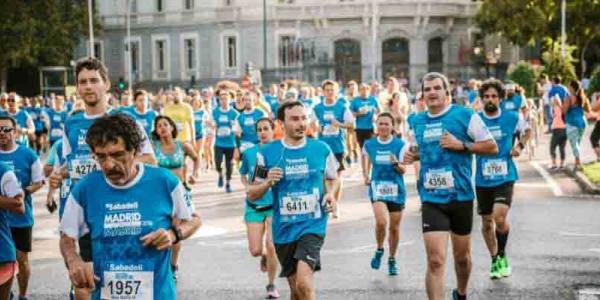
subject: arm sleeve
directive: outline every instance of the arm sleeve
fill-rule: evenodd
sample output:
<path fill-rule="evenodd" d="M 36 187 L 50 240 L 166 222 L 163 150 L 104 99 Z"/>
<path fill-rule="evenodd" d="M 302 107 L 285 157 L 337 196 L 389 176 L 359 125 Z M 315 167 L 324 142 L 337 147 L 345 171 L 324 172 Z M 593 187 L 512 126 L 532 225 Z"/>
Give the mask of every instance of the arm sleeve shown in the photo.
<path fill-rule="evenodd" d="M 347 108 L 345 108 L 343 117 L 344 123 L 350 123 L 354 122 L 355 119 L 351 111 Z"/>
<path fill-rule="evenodd" d="M 515 133 L 517 131 L 523 132 L 522 133 L 529 129 L 530 129 L 530 125 L 520 113 L 518 115 L 518 120 L 517 125 L 515 129 Z"/>
<path fill-rule="evenodd" d="M 178 182 L 177 186 L 173 190 L 171 193 L 171 197 L 173 202 L 173 211 L 172 215 L 176 218 L 182 220 L 191 220 L 193 211 L 190 211 L 191 206 L 187 205 L 185 197 L 185 189 L 182 183 Z"/>
<path fill-rule="evenodd" d="M 490 133 L 487 127 L 481 118 L 478 114 L 472 114 L 469 123 L 467 133 L 475 142 L 485 141 L 493 138 Z"/>
<path fill-rule="evenodd" d="M 44 178 L 42 170 L 42 165 L 38 157 L 31 166 L 31 182 L 36 183 L 38 183 L 43 182 Z"/>
<path fill-rule="evenodd" d="M 89 229 L 85 221 L 84 211 L 80 204 L 76 200 L 71 192 L 66 202 L 64 211 L 63 216 L 60 223 L 60 231 L 66 235 L 72 238 L 77 239 L 89 232 Z"/>
<path fill-rule="evenodd" d="M 15 174 L 13 171 L 9 171 L 5 172 L 0 181 L 1 188 L 2 190 L 2 194 L 9 197 L 13 197 L 19 194 L 22 194 L 23 192 L 19 184 Z"/>
<path fill-rule="evenodd" d="M 404 163 L 404 157 L 405 153 L 409 150 L 409 143 L 404 143 L 404 144 L 399 153 L 398 154 L 398 160 L 400 163 Z"/>

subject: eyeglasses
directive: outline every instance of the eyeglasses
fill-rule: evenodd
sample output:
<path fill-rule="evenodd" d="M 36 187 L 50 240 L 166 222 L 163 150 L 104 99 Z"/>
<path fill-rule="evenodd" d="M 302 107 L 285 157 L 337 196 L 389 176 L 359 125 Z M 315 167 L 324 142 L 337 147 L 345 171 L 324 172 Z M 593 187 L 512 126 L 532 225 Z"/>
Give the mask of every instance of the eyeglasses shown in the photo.
<path fill-rule="evenodd" d="M 14 98 L 9 98 L 8 97 L 7 102 L 16 102 L 16 99 Z"/>
<path fill-rule="evenodd" d="M 3 126 L 1 127 L 0 128 L 0 132 L 3 133 L 11 133 L 9 132 L 13 131 L 14 128 L 13 127 Z"/>

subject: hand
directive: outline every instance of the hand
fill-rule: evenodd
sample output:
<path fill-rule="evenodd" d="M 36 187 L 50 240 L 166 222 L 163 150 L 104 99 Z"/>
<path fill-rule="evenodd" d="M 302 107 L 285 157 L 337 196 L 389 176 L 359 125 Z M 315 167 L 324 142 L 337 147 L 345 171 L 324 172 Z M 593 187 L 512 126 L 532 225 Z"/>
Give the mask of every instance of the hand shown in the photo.
<path fill-rule="evenodd" d="M 518 147 L 513 147 L 510 153 L 511 156 L 516 157 L 520 156 L 521 152 L 521 151 L 520 147 L 516 146 Z"/>
<path fill-rule="evenodd" d="M 276 167 L 269 169 L 267 176 L 267 180 L 270 184 L 271 186 L 279 182 L 283 177 L 283 170 L 280 168 Z"/>
<path fill-rule="evenodd" d="M 197 180 L 196 178 L 199 176 L 196 173 L 195 174 L 189 177 L 188 181 L 190 184 L 194 184 L 198 181 Z"/>
<path fill-rule="evenodd" d="M 455 137 L 450 133 L 446 131 L 440 140 L 440 146 L 445 149 L 456 151 L 460 151 L 464 150 L 464 146 L 462 142 Z"/>
<path fill-rule="evenodd" d="M 54 189 L 59 189 L 62 183 L 63 178 L 61 174 L 58 172 L 54 172 L 48 177 L 49 179 L 49 188 Z"/>
<path fill-rule="evenodd" d="M 367 187 L 368 186 L 371 184 L 371 179 L 367 176 L 363 176 L 364 183 Z"/>
<path fill-rule="evenodd" d="M 326 212 L 330 213 L 331 211 L 332 213 L 335 206 L 336 200 L 332 193 L 327 193 L 324 195 L 324 199 L 326 203 Z"/>
<path fill-rule="evenodd" d="M 390 161 L 394 166 L 398 161 L 398 160 L 394 154 L 390 154 L 389 157 Z"/>
<path fill-rule="evenodd" d="M 46 206 L 48 210 L 51 214 L 57 209 L 57 204 L 53 198 L 52 197 L 48 197 L 46 201 Z"/>
<path fill-rule="evenodd" d="M 142 237 L 140 239 L 145 247 L 152 246 L 156 248 L 156 250 L 164 250 L 170 248 L 173 244 L 175 240 L 174 233 L 170 230 L 168 230 L 161 228 Z"/>
<path fill-rule="evenodd" d="M 82 288 L 95 289 L 95 283 L 101 279 L 94 275 L 93 269 L 91 264 L 83 262 L 80 257 L 68 263 L 69 271 L 69 276 L 71 281 L 74 286 L 78 288 Z"/>
<path fill-rule="evenodd" d="M 337 127 L 342 127 L 343 124 L 342 123 L 338 121 L 335 118 L 331 120 L 331 125 Z"/>
<path fill-rule="evenodd" d="M 419 154 L 415 152 L 411 151 L 405 151 L 404 155 L 403 160 L 405 164 L 410 164 L 414 162 L 419 160 Z"/>

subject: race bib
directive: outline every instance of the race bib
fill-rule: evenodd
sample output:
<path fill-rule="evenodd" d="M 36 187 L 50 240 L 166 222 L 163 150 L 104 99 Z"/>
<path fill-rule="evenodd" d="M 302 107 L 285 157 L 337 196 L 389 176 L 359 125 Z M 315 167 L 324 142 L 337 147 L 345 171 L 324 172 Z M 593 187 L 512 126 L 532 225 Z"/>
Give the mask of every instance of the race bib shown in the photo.
<path fill-rule="evenodd" d="M 101 299 L 128 300 L 150 300 L 154 299 L 153 291 L 154 293 L 154 273 L 151 271 L 104 271 L 104 285 L 101 291 Z"/>
<path fill-rule="evenodd" d="M 229 119 L 227 115 L 220 115 L 218 121 L 221 122 L 229 122 Z"/>
<path fill-rule="evenodd" d="M 443 169 L 431 169 L 426 172 L 425 176 L 424 187 L 427 189 L 439 189 L 437 190 L 446 189 L 452 189 L 454 186 L 454 179 L 451 170 Z"/>
<path fill-rule="evenodd" d="M 485 160 L 483 163 L 483 170 L 482 172 L 485 177 L 503 177 L 508 175 L 508 167 L 507 160 L 505 159 L 488 159 L 490 160 Z"/>
<path fill-rule="evenodd" d="M 389 200 L 396 198 L 398 195 L 398 186 L 396 183 L 392 182 L 372 182 L 372 187 L 374 199 L 391 199 Z"/>
<path fill-rule="evenodd" d="M 513 110 L 515 108 L 515 104 L 512 102 L 506 102 L 505 107 L 505 108 L 509 110 Z"/>
<path fill-rule="evenodd" d="M 331 125 L 325 125 L 323 128 L 323 135 L 328 136 L 335 136 L 339 135 L 340 132 L 339 127 Z"/>
<path fill-rule="evenodd" d="M 61 199 L 65 199 L 68 197 L 70 190 L 70 180 L 71 179 L 67 178 L 62 182 L 60 189 L 60 197 Z"/>
<path fill-rule="evenodd" d="M 335 118 L 334 114 L 330 112 L 331 113 L 324 113 L 323 117 L 324 119 L 325 120 L 330 121 L 334 119 Z"/>
<path fill-rule="evenodd" d="M 53 128 L 55 129 L 51 129 L 50 134 L 53 137 L 62 137 L 63 133 L 63 130 L 60 128 Z"/>
<path fill-rule="evenodd" d="M 282 205 L 280 209 L 281 215 L 296 215 L 307 214 L 316 212 L 316 208 L 318 204 L 318 194 L 306 194 L 302 195 L 291 195 L 282 197 Z"/>
<path fill-rule="evenodd" d="M 246 118 L 244 121 L 244 125 L 247 126 L 251 126 L 253 127 L 255 123 L 253 118 Z"/>
<path fill-rule="evenodd" d="M 70 178 L 75 179 L 79 179 L 85 175 L 100 169 L 98 165 L 94 159 L 90 158 L 79 158 L 71 160 Z"/>
<path fill-rule="evenodd" d="M 224 136 L 229 136 L 231 133 L 231 128 L 227 127 L 219 127 L 217 131 L 217 136 L 223 137 Z"/>

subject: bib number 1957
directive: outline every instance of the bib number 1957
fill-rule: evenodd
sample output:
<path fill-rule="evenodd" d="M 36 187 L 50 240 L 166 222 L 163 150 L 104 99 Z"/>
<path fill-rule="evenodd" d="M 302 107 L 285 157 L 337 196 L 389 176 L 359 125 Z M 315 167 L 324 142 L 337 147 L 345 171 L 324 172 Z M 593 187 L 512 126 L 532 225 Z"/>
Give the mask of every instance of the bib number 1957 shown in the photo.
<path fill-rule="evenodd" d="M 104 272 L 105 282 L 102 291 L 102 299 L 137 300 L 148 300 L 153 299 L 153 272 Z"/>

